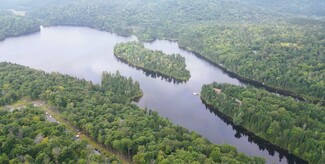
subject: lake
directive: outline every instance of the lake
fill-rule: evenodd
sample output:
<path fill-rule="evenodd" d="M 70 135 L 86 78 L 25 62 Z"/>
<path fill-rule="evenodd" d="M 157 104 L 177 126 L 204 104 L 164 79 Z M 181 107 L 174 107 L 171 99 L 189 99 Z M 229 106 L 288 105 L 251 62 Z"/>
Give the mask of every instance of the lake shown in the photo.
<path fill-rule="evenodd" d="M 260 156 L 266 158 L 268 163 L 294 163 L 297 159 L 295 157 L 284 152 L 278 151 L 273 147 L 252 138 L 248 136 L 210 111 L 202 102 L 199 96 L 194 96 L 192 92 L 200 92 L 202 85 L 214 82 L 227 83 L 238 85 L 245 85 L 236 79 L 231 77 L 215 66 L 197 57 L 192 53 L 179 48 L 177 43 L 165 40 L 159 40 L 149 43 L 144 43 L 145 47 L 154 50 L 160 50 L 168 54 L 178 53 L 185 57 L 188 70 L 191 72 L 191 77 L 188 82 L 180 83 L 174 82 L 161 77 L 149 74 L 131 67 L 124 63 L 118 61 L 113 54 L 114 46 L 118 43 L 137 40 L 136 36 L 128 37 L 123 37 L 110 33 L 82 27 L 50 27 L 48 28 L 41 28 L 41 32 L 25 36 L 13 38 L 9 38 L 0 43 L 0 61 L 5 61 L 15 63 L 50 72 L 54 71 L 89 80 L 95 83 L 100 83 L 101 74 L 103 71 L 114 72 L 118 71 L 125 76 L 130 76 L 135 80 L 139 82 L 144 95 L 137 103 L 140 107 L 144 107 L 157 111 L 160 115 L 169 119 L 174 123 L 195 131 L 213 143 L 218 144 L 229 144 L 235 146 L 239 151 L 251 156 Z"/>

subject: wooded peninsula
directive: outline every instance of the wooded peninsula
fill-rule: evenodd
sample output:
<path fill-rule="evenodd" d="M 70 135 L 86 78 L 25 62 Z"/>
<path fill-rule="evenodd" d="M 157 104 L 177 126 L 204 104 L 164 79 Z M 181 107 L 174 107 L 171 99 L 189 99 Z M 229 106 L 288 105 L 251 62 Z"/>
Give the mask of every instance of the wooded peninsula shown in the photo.
<path fill-rule="evenodd" d="M 13 115 L 22 114 L 31 111 L 35 111 L 40 120 L 44 119 L 44 113 L 38 112 L 33 109 L 24 111 L 15 111 L 12 114 L 4 109 L 4 105 L 11 104 L 23 98 L 28 98 L 32 100 L 41 100 L 46 102 L 56 108 L 62 115 L 71 124 L 90 136 L 105 147 L 119 153 L 123 154 L 135 163 L 147 163 L 151 161 L 155 161 L 159 163 L 261 163 L 265 163 L 265 159 L 257 157 L 249 157 L 237 151 L 235 147 L 228 145 L 216 145 L 211 143 L 194 132 L 173 124 L 167 119 L 159 116 L 157 112 L 140 108 L 130 102 L 130 99 L 138 96 L 141 92 L 137 83 L 116 73 L 116 74 L 103 73 L 103 80 L 102 85 L 96 85 L 84 80 L 79 80 L 70 76 L 53 73 L 50 74 L 18 65 L 2 62 L 0 65 L 0 92 L 0 112 L 4 114 L 5 119 L 0 121 L 0 127 L 10 127 L 11 131 L 18 133 L 20 132 L 13 130 L 25 125 L 35 126 L 43 123 L 35 117 L 35 121 L 27 118 L 34 117 L 32 113 L 25 116 L 18 116 L 24 121 L 13 123 L 11 127 L 5 120 Z M 52 154 L 44 154 L 41 159 L 39 152 L 43 152 L 43 150 L 33 151 L 28 150 L 21 152 L 16 152 L 12 151 L 21 148 L 21 138 L 8 134 L 6 128 L 1 128 L 0 133 L 0 140 L 5 141 L 0 149 L 3 153 L 0 160 L 7 162 L 16 160 L 15 153 L 26 157 L 32 163 L 38 160 L 44 163 L 46 159 L 52 161 L 59 159 Z M 45 138 L 56 134 L 61 136 L 55 132 L 57 126 L 51 125 L 54 126 L 52 132 L 49 128 L 46 133 L 42 131 L 36 131 L 29 135 L 31 139 L 40 134 Z M 75 156 L 59 156 L 61 161 L 74 161 L 80 152 L 75 149 L 70 149 L 77 151 Z M 48 146 L 49 152 L 57 151 L 57 154 L 63 155 L 66 150 Z M 28 147 L 35 147 L 42 146 L 28 140 Z M 40 142 L 45 146 L 47 144 Z"/>
<path fill-rule="evenodd" d="M 239 125 L 252 132 L 258 136 L 282 148 L 287 150 L 311 163 L 325 163 L 325 158 L 323 151 L 325 144 L 325 110 L 324 106 L 300 102 L 290 97 L 286 97 L 271 93 L 268 92 L 262 89 L 257 89 L 250 86 L 248 88 L 227 84 L 223 84 L 213 83 L 213 84 L 202 86 L 201 96 L 202 100 L 207 104 L 213 107 L 211 110 L 217 110 L 229 117 L 236 125 Z"/>

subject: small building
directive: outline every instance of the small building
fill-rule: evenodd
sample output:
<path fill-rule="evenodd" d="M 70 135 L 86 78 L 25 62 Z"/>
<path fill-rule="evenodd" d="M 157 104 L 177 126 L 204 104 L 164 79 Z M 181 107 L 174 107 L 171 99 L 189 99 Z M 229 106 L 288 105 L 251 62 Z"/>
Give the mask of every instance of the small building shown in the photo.
<path fill-rule="evenodd" d="M 214 89 L 214 90 L 216 94 L 219 94 L 223 91 L 221 89 L 215 88 Z"/>

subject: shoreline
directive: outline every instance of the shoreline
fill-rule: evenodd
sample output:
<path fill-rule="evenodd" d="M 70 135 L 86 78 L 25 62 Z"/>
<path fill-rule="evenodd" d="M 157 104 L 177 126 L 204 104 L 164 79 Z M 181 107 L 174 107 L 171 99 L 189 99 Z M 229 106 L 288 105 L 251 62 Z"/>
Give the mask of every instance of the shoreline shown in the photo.
<path fill-rule="evenodd" d="M 5 35 L 5 37 L 0 39 L 0 42 L 2 42 L 6 40 L 11 38 L 15 38 L 22 37 L 30 35 L 37 33 L 41 31 L 41 30 L 40 26 L 38 30 L 37 30 L 25 32 L 17 35 Z"/>
<path fill-rule="evenodd" d="M 123 63 L 127 64 L 132 67 L 134 67 L 145 72 L 146 73 L 150 74 L 151 75 L 155 75 L 159 77 L 159 76 L 168 81 L 174 81 L 176 83 L 184 83 L 185 81 L 185 83 L 191 78 L 185 79 L 184 79 L 176 77 L 171 76 L 158 71 L 149 70 L 149 69 L 133 64 L 122 58 L 118 56 L 114 53 L 114 55 L 117 59 L 119 61 Z"/>
<path fill-rule="evenodd" d="M 287 158 L 289 164 L 290 162 L 306 164 L 309 162 L 299 157 L 285 149 L 277 145 L 276 145 L 269 141 L 259 136 L 253 132 L 240 125 L 235 125 L 231 117 L 228 116 L 220 111 L 215 107 L 206 102 L 201 96 L 200 98 L 202 102 L 206 107 L 206 109 L 212 112 L 218 116 L 223 121 L 226 123 L 231 125 L 238 134 L 238 132 L 241 134 L 247 135 L 249 139 L 251 139 L 253 142 L 258 144 L 259 145 L 263 145 L 266 147 L 262 147 L 267 150 L 269 154 L 274 150 L 282 154 Z M 294 160 L 292 161 L 289 160 Z"/>
<path fill-rule="evenodd" d="M 316 104 L 319 103 L 322 105 L 325 105 L 325 100 L 320 100 L 319 98 L 315 98 L 297 93 L 296 92 L 268 85 L 253 79 L 244 77 L 215 62 L 211 60 L 197 52 L 185 46 L 181 45 L 180 41 L 176 39 L 165 38 L 161 38 L 159 39 L 149 40 L 144 42 L 152 43 L 156 40 L 166 40 L 172 42 L 176 42 L 178 45 L 178 47 L 184 50 L 192 53 L 197 57 L 207 62 L 212 65 L 217 67 L 227 74 L 231 77 L 238 79 L 239 81 L 253 86 L 257 88 L 263 88 L 270 92 L 275 93 L 277 93 L 284 96 L 291 97 L 300 101 Z"/>
<path fill-rule="evenodd" d="M 298 100 L 301 101 L 315 104 L 320 103 L 323 105 L 325 104 L 325 101 L 323 101 L 317 98 L 308 97 L 304 97 L 304 95 L 299 94 L 292 91 L 275 87 L 268 85 L 267 85 L 256 80 L 244 77 L 236 73 L 217 63 L 212 61 L 206 57 L 192 50 L 188 50 L 190 49 L 180 45 L 179 46 L 180 48 L 190 52 L 192 53 L 199 58 L 206 61 L 211 64 L 221 69 L 222 71 L 226 73 L 231 77 L 235 78 L 244 83 L 246 83 L 253 86 L 257 88 L 263 88 L 270 92 L 279 94 L 285 96 L 293 97 L 293 98 Z"/>
<path fill-rule="evenodd" d="M 162 38 L 157 38 L 159 39 L 145 40 L 144 41 L 139 39 L 141 41 L 150 43 L 160 39 L 178 43 L 179 48 L 188 51 L 192 53 L 197 57 L 219 68 L 226 73 L 231 77 L 235 78 L 244 83 L 246 83 L 255 87 L 259 88 L 263 88 L 270 92 L 275 93 L 277 93 L 284 96 L 289 96 L 294 98 L 300 101 L 302 101 L 315 104 L 320 103 L 321 105 L 325 105 L 325 101 L 320 100 L 320 99 L 307 96 L 288 90 L 279 88 L 265 84 L 256 80 L 244 77 L 213 61 L 204 56 L 199 53 L 194 51 L 187 47 L 182 45 L 181 44 L 178 39 Z M 170 76 L 160 72 L 150 70 L 131 64 L 123 59 L 123 60 L 119 57 L 118 57 L 114 54 L 119 60 L 129 65 L 138 69 L 140 69 L 147 73 L 151 74 L 155 74 L 164 78 L 168 81 L 170 81 L 174 80 L 175 83 L 180 83 L 187 82 L 190 78 L 186 80 L 187 79 L 183 79 L 175 77 Z M 106 30 L 102 29 L 98 29 L 98 28 L 85 25 L 66 25 L 62 24 L 64 25 L 47 25 L 43 26 L 43 25 L 39 26 L 48 27 L 68 26 L 75 27 L 84 27 L 94 29 L 100 31 L 104 31 L 109 33 L 113 33 L 113 32 Z M 6 40 L 7 38 L 11 38 L 29 35 L 35 33 L 40 32 L 41 28 L 38 29 L 40 30 L 26 33 L 18 35 L 11 36 L 7 36 L 3 39 L 1 40 L 0 38 L 0 42 Z M 125 36 L 127 35 L 121 35 L 117 32 L 113 34 L 116 34 L 123 37 L 129 37 L 133 35 L 131 35 Z"/>

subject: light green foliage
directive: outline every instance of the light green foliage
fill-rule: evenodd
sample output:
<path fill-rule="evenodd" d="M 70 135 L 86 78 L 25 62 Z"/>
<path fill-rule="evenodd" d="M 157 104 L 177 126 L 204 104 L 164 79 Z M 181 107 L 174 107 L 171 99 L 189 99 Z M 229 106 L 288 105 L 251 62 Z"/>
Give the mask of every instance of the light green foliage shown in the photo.
<path fill-rule="evenodd" d="M 155 51 L 146 49 L 141 43 L 133 42 L 127 43 L 121 43 L 116 45 L 114 49 L 114 54 L 119 58 L 127 62 L 131 65 L 145 69 L 153 72 L 162 74 L 166 76 L 171 77 L 175 79 L 185 81 L 190 78 L 190 72 L 186 69 L 185 58 L 177 54 L 167 55 L 160 51 Z"/>
<path fill-rule="evenodd" d="M 82 160 L 89 163 L 93 161 L 91 150 L 87 148 L 87 143 L 80 140 L 78 141 L 73 139 L 74 135 L 68 131 L 64 125 L 60 125 L 56 123 L 51 123 L 46 120 L 44 112 L 39 109 L 29 106 L 28 106 L 23 109 L 11 111 L 4 109 L 0 109 L 0 164 L 17 163 L 50 163 L 48 162 L 57 163 L 76 163 Z M 102 156 L 96 161 L 104 162 Z"/>
<path fill-rule="evenodd" d="M 261 89 L 256 89 L 251 87 L 245 88 L 227 84 L 221 84 L 213 83 L 213 84 L 203 86 L 201 93 L 202 98 L 207 104 L 211 105 L 216 109 L 228 116 L 233 120 L 235 124 L 239 125 L 251 131 L 261 137 L 275 144 L 312 163 L 322 163 L 325 161 L 325 157 L 323 153 L 325 149 L 325 110 L 324 106 L 306 103 L 297 101 L 289 97 L 285 97 L 274 94 Z M 223 91 L 219 94 L 215 93 L 214 88 L 220 89 Z"/>

